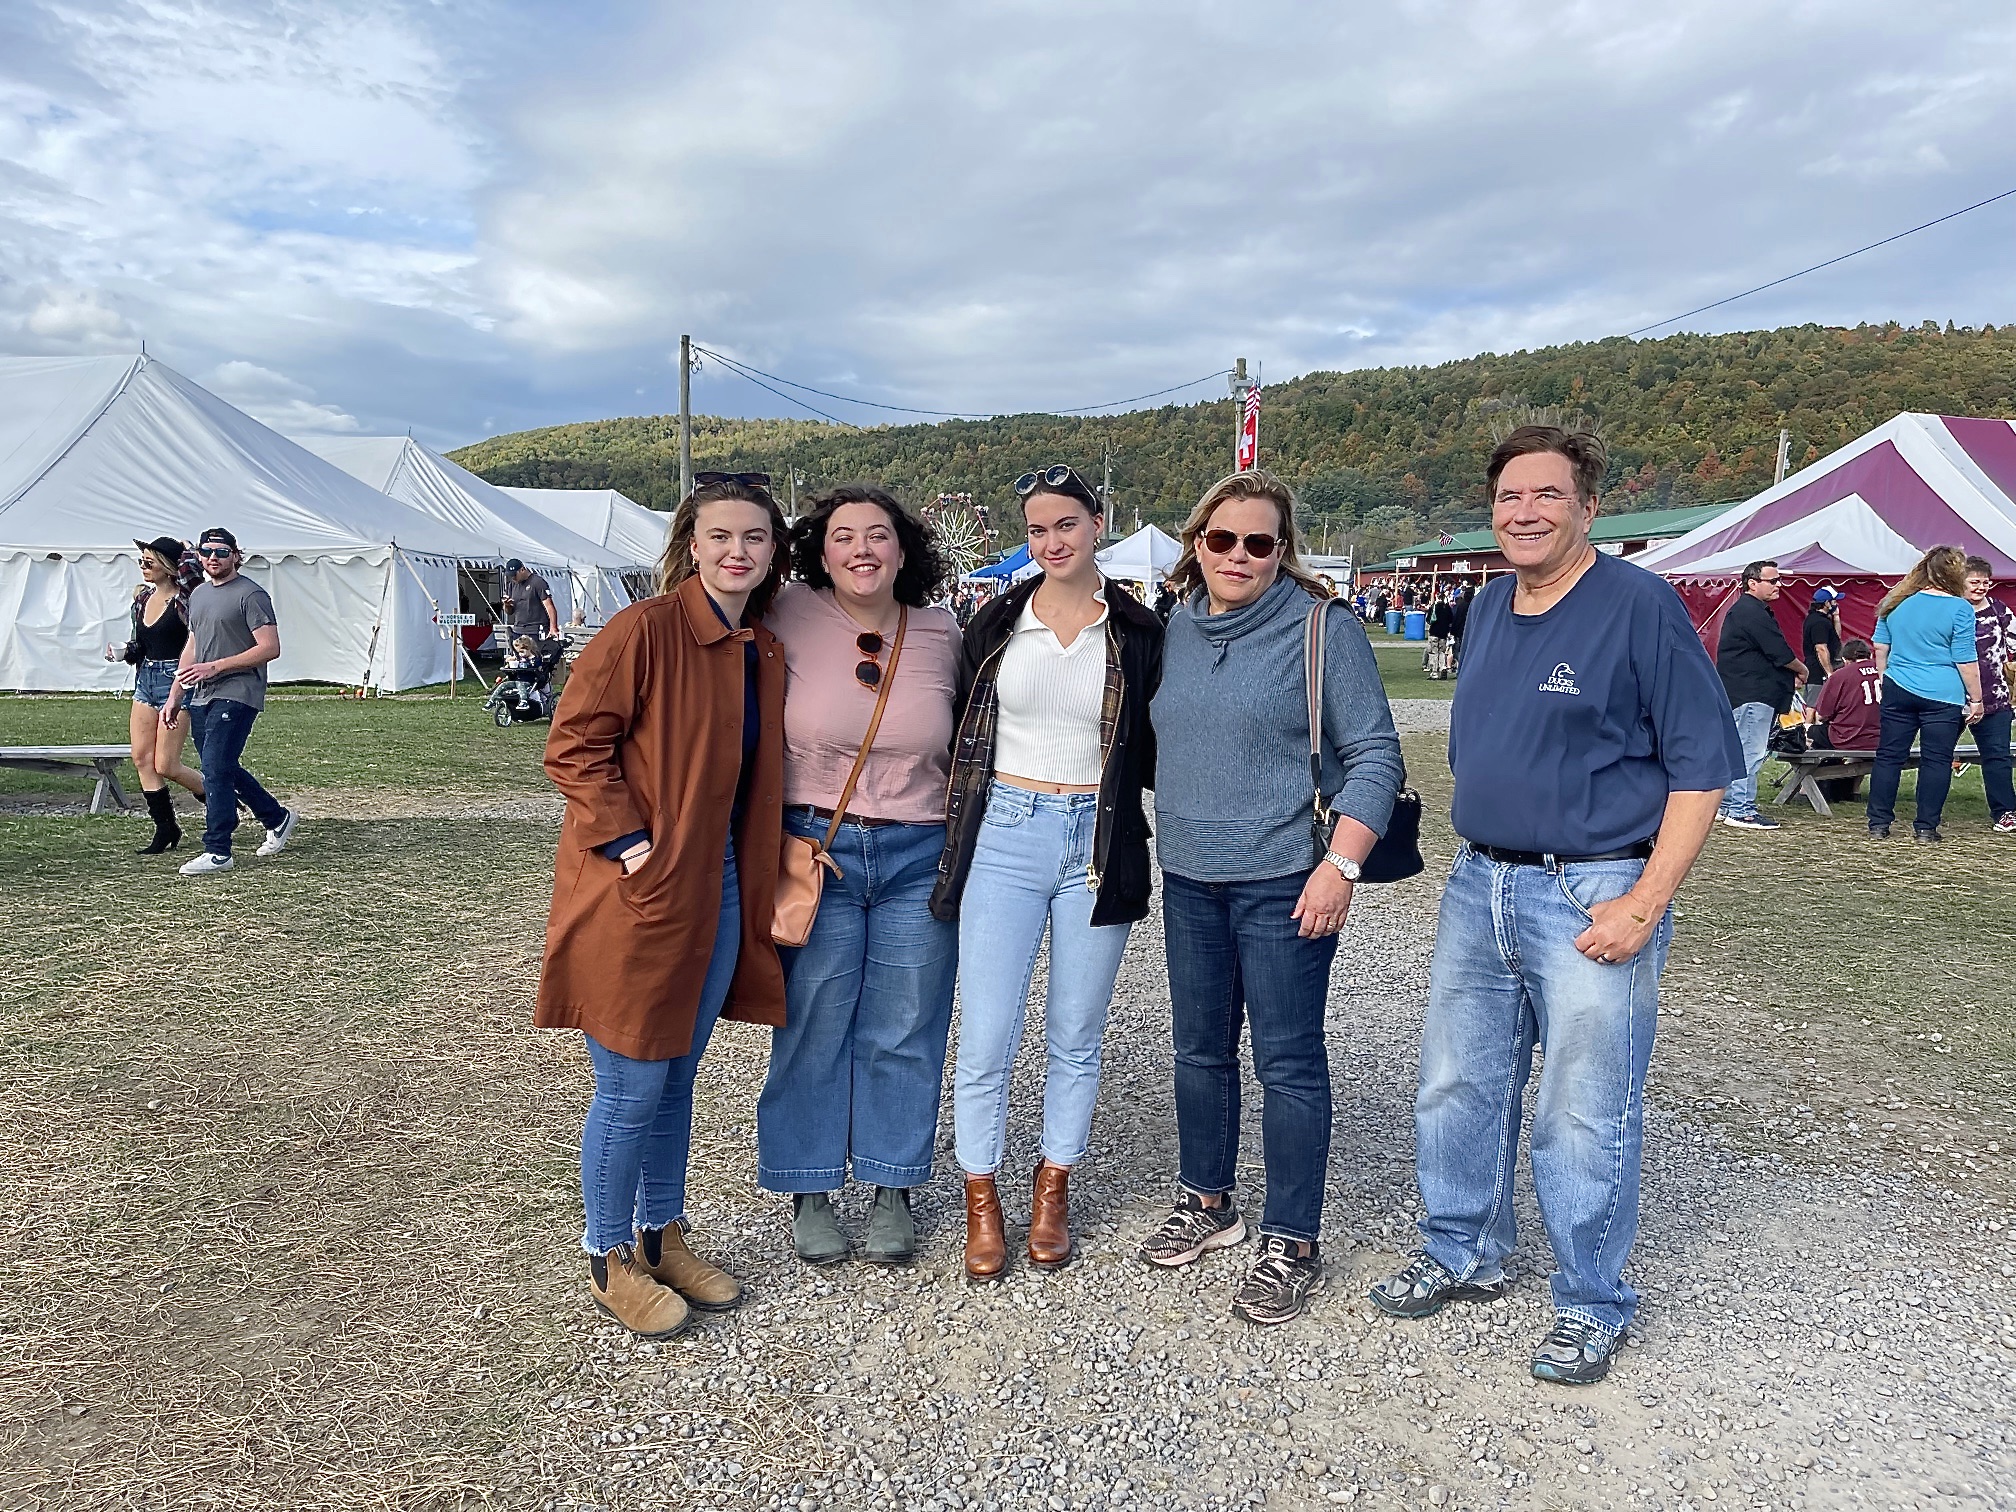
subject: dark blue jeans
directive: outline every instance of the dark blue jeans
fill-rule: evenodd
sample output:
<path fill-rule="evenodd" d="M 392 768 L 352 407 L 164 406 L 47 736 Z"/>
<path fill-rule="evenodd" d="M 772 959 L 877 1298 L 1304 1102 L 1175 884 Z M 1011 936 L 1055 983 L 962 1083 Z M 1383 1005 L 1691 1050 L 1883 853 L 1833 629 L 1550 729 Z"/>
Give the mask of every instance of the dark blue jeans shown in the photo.
<path fill-rule="evenodd" d="M 233 835 L 238 823 L 237 807 L 242 801 L 266 829 L 278 828 L 287 812 L 241 764 L 241 757 L 259 711 L 237 701 L 219 699 L 192 710 L 192 721 L 205 787 L 206 824 L 203 843 L 208 854 L 230 856 Z"/>
<path fill-rule="evenodd" d="M 1887 828 L 1894 822 L 1897 791 L 1915 738 L 1920 744 L 1914 829 L 1921 832 L 1938 828 L 1951 784 L 1953 754 L 1963 727 L 1963 707 L 1924 698 L 1885 678 L 1877 753 L 1872 771 L 1866 817 L 1870 829 Z"/>
<path fill-rule="evenodd" d="M 1180 1182 L 1204 1196 L 1234 1189 L 1240 1141 L 1240 1042 L 1242 1027 L 1250 1023 L 1254 1069 L 1263 1090 L 1262 1141 L 1267 1190 L 1260 1231 L 1309 1242 L 1318 1239 L 1324 1202 L 1332 1116 L 1331 1081 L 1323 1026 L 1336 935 L 1304 940 L 1290 915 L 1308 878 L 1303 873 L 1257 881 L 1201 883 L 1164 871 L 1165 945 L 1171 989 Z"/>
<path fill-rule="evenodd" d="M 1975 725 L 1973 733 L 1980 760 L 1991 821 L 2016 811 L 2016 783 L 2012 783 L 2011 739 L 2012 727 L 2012 710 L 2003 709 L 1985 716 Z"/>

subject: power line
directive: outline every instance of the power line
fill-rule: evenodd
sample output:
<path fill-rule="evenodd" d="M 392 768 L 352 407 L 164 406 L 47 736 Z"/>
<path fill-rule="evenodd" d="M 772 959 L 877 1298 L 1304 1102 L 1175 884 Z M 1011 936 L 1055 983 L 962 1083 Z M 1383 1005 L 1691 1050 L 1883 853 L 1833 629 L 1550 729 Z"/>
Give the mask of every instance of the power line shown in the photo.
<path fill-rule="evenodd" d="M 749 381 L 783 399 L 824 419 L 849 428 L 858 427 L 766 383 L 721 354 L 695 344 L 694 349 L 721 363 Z"/>
<path fill-rule="evenodd" d="M 1233 370 L 1228 368 L 1219 370 L 1189 382 L 1154 392 L 1103 404 L 1067 409 L 1057 409 L 1044 412 L 1063 415 L 1088 413 L 1095 410 L 1135 403 L 1192 388 L 1217 378 L 1226 376 Z"/>
<path fill-rule="evenodd" d="M 2016 187 L 1905 230 L 1809 267 L 1672 317 L 1623 333 L 1627 338 L 1635 337 L 1778 286 L 1845 261 L 1989 205 L 2016 195 Z"/>

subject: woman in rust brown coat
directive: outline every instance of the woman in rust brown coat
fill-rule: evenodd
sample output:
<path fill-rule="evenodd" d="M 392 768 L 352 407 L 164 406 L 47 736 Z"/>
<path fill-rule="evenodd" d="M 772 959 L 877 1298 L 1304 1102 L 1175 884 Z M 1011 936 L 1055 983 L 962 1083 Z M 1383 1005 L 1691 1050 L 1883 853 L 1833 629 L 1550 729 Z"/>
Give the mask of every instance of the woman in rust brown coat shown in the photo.
<path fill-rule="evenodd" d="M 546 751 L 545 768 L 566 799 L 535 1023 L 583 1031 L 597 1081 L 580 1153 L 592 1298 L 642 1337 L 667 1337 L 687 1327 L 691 1309 L 726 1310 L 740 1301 L 740 1282 L 694 1255 L 686 1243 L 685 1186 L 697 1065 L 718 1017 L 781 1026 L 786 997 L 770 927 L 781 836 L 784 657 L 758 618 L 781 584 L 784 521 L 762 475 L 706 475 L 676 512 L 659 576 L 660 594 L 614 615 L 582 652 L 561 698 Z"/>

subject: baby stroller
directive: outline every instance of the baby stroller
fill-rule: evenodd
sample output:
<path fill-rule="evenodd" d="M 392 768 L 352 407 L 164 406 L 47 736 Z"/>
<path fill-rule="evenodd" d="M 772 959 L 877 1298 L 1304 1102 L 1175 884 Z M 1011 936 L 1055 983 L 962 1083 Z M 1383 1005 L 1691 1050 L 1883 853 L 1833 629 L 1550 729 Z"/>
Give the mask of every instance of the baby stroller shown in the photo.
<path fill-rule="evenodd" d="M 485 703 L 499 728 L 508 728 L 515 723 L 551 718 L 557 698 L 551 681 L 564 656 L 567 644 L 564 638 L 538 638 L 522 634 L 511 641 L 498 680 Z"/>

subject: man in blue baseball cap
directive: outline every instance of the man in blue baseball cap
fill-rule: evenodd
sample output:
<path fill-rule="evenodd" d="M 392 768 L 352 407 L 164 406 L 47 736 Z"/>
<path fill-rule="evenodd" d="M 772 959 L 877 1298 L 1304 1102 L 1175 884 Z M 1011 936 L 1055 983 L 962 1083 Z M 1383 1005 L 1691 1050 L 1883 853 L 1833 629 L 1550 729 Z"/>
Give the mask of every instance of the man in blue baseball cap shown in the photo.
<path fill-rule="evenodd" d="M 1843 665 L 1840 619 L 1841 592 L 1822 586 L 1813 593 L 1810 610 L 1804 620 L 1803 643 L 1803 659 L 1809 670 L 1809 689 L 1818 690 L 1832 673 Z"/>

